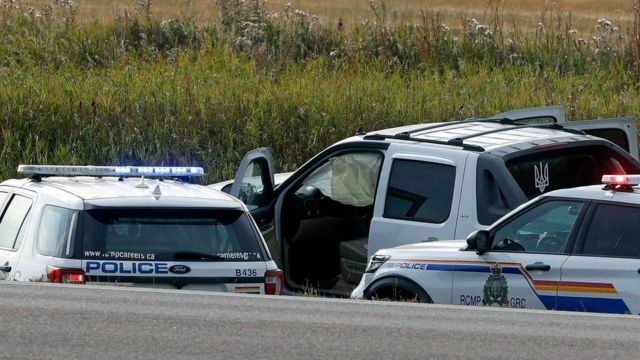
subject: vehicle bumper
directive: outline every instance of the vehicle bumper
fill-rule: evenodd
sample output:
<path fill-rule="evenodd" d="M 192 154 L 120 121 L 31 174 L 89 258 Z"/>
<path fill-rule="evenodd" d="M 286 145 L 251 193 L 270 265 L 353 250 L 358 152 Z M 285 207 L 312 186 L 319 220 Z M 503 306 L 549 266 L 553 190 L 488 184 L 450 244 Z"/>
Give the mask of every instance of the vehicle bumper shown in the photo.
<path fill-rule="evenodd" d="M 364 297 L 364 292 L 366 288 L 370 285 L 374 278 L 375 273 L 365 273 L 362 277 L 357 287 L 352 291 L 351 296 L 352 299 L 363 299 Z"/>

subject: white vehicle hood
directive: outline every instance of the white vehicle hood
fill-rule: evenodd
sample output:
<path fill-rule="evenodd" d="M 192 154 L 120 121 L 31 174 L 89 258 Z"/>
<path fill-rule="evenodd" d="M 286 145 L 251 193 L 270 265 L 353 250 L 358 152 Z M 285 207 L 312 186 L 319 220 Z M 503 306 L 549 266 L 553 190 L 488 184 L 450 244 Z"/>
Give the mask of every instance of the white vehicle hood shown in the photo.
<path fill-rule="evenodd" d="M 422 242 L 386 249 L 382 249 L 376 253 L 382 255 L 390 255 L 394 258 L 403 258 L 416 259 L 423 258 L 429 254 L 441 256 L 446 254 L 450 254 L 454 257 L 457 257 L 460 250 L 466 246 L 466 240 L 440 240 L 442 241 Z"/>

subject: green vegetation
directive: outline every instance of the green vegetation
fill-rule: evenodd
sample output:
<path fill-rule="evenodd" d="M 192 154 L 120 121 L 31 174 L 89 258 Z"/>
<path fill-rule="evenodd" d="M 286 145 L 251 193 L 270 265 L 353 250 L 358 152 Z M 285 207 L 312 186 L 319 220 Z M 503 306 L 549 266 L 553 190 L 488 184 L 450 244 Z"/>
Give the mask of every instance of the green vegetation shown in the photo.
<path fill-rule="evenodd" d="M 414 123 L 490 115 L 501 110 L 550 104 L 567 104 L 569 118 L 576 119 L 640 114 L 638 59 L 634 34 L 623 34 L 605 19 L 598 22 L 594 39 L 576 39 L 569 20 L 554 18 L 533 33 L 503 33 L 497 25 L 484 26 L 468 18 L 463 29 L 454 31 L 438 21 L 438 14 L 425 12 L 422 23 L 396 26 L 386 25 L 384 6 L 372 4 L 378 20 L 346 31 L 289 7 L 278 13 L 266 12 L 259 1 L 219 0 L 220 22 L 201 27 L 186 15 L 173 20 L 156 19 L 150 11 L 122 17 L 109 24 L 79 24 L 74 20 L 75 8 L 70 2 L 60 0 L 42 9 L 15 8 L 8 0 L 0 0 L 0 179 L 14 177 L 17 164 L 190 164 L 203 166 L 209 173 L 206 183 L 231 177 L 244 152 L 257 146 L 272 146 L 279 171 L 291 170 L 328 145 L 355 132 L 360 127 L 369 130 Z"/>

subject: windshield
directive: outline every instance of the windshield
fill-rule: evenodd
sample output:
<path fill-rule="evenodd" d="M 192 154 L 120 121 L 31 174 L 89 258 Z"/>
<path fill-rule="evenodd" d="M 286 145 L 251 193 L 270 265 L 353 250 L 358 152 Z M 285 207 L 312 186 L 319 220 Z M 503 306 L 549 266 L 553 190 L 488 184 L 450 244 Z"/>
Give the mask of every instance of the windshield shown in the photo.
<path fill-rule="evenodd" d="M 199 261 L 257 261 L 264 260 L 264 253 L 259 243 L 259 238 L 247 214 L 238 210 L 159 209 L 100 209 L 85 211 L 83 231 L 83 254 L 86 259 L 104 259 L 129 261 L 142 260 L 158 260 L 169 261 L 176 260 Z"/>

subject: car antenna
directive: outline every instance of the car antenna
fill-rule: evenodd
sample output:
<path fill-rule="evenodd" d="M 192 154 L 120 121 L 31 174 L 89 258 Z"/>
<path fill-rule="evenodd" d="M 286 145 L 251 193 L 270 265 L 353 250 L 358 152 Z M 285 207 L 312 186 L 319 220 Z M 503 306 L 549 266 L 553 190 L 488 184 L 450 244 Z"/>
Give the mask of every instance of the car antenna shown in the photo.
<path fill-rule="evenodd" d="M 137 184 L 133 187 L 140 188 L 147 188 L 149 187 L 145 182 L 144 176 L 141 176 L 141 180 L 140 183 Z"/>

